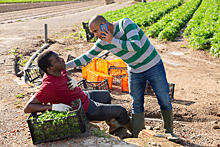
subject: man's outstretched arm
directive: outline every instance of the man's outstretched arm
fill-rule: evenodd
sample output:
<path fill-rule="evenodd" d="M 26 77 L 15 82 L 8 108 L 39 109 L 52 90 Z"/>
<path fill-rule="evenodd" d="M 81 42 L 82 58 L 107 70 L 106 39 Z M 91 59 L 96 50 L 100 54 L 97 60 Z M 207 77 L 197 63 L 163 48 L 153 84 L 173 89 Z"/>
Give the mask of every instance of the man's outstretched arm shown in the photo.
<path fill-rule="evenodd" d="M 32 96 L 30 100 L 29 100 L 25 106 L 24 111 L 26 113 L 41 112 L 48 110 L 61 111 L 68 111 L 72 109 L 73 108 L 65 104 L 60 103 L 60 104 L 44 105 L 34 96 Z"/>
<path fill-rule="evenodd" d="M 48 110 L 52 110 L 52 105 L 44 105 L 33 95 L 27 103 L 24 108 L 24 112 L 26 113 L 41 112 Z"/>

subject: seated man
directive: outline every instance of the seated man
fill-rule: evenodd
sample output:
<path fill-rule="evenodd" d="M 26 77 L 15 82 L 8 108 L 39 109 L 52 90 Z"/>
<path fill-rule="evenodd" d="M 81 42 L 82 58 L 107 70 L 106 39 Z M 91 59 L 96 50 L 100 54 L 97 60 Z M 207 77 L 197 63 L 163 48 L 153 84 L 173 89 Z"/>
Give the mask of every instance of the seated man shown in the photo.
<path fill-rule="evenodd" d="M 29 100 L 25 106 L 24 111 L 25 113 L 40 112 L 47 110 L 66 111 L 70 109 L 71 102 L 77 99 L 80 99 L 83 107 L 90 122 L 91 121 L 104 121 L 110 126 L 109 133 L 114 133 L 115 130 L 121 125 L 126 128 L 133 134 L 133 127 L 132 122 L 125 108 L 119 105 L 115 104 L 111 104 L 111 96 L 107 90 L 94 90 L 83 92 L 80 87 L 75 87 L 69 88 L 67 83 L 69 82 L 65 68 L 65 63 L 63 58 L 59 57 L 57 53 L 49 50 L 46 50 L 39 55 L 37 59 L 37 63 L 40 69 L 42 69 L 45 73 L 42 82 L 42 84 L 38 92 Z M 117 121 L 120 125 L 116 124 Z"/>

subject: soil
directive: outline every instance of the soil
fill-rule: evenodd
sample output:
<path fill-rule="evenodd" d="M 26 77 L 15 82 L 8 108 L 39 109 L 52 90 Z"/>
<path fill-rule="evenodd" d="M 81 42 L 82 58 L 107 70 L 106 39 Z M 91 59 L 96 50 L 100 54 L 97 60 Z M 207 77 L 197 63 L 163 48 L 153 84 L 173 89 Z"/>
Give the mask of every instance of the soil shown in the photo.
<path fill-rule="evenodd" d="M 155 47 L 161 56 L 165 67 L 168 82 L 175 84 L 173 105 L 174 123 L 174 132 L 183 140 L 179 143 L 184 146 L 220 146 L 220 117 L 216 116 L 220 109 L 220 102 L 219 98 L 220 94 L 220 59 L 209 54 L 209 52 L 205 50 L 194 50 L 187 47 L 188 45 L 187 39 L 182 37 L 181 32 L 174 42 L 164 42 L 158 41 L 154 38 L 148 38 Z M 0 99 L 0 118 L 1 134 L 0 145 L 5 146 L 31 146 L 31 139 L 28 127 L 26 121 L 28 115 L 23 113 L 23 107 L 33 93 L 33 91 L 28 91 L 24 88 L 21 88 L 15 81 L 19 78 L 14 75 L 13 65 L 11 61 L 16 59 L 11 54 L 9 59 L 8 50 L 10 49 L 18 55 L 29 56 L 39 49 L 43 42 L 43 38 L 29 35 L 28 39 L 32 42 L 20 41 L 14 49 L 14 42 L 3 51 L 1 51 L 1 58 L 0 62 L 2 66 L 0 68 L 1 81 L 0 92 L 1 92 Z M 80 55 L 91 48 L 93 44 L 81 39 L 61 39 L 71 33 L 80 31 L 80 23 L 76 23 L 76 25 L 69 27 L 72 29 L 61 29 L 56 32 L 58 33 L 49 33 L 48 37 L 51 41 L 50 48 L 55 51 L 66 60 L 69 54 L 76 57 Z M 146 125 L 151 126 L 155 131 L 160 132 L 164 128 L 161 120 L 160 109 L 156 97 L 151 95 L 145 95 L 145 109 Z M 113 97 L 112 103 L 119 104 L 126 108 L 130 116 L 131 114 L 131 100 L 128 93 L 122 92 L 119 85 L 114 85 L 111 91 L 112 99 Z M 121 138 L 125 138 L 131 135 L 122 129 L 112 135 Z M 82 80 L 81 72 L 70 72 L 69 74 L 78 81 Z M 96 124 L 102 129 L 108 129 L 105 123 L 103 122 Z M 110 54 L 107 59 L 113 59 L 118 58 L 111 54 Z M 19 94 L 25 94 L 21 97 L 15 97 Z M 21 71 L 23 67 L 19 66 Z"/>
<path fill-rule="evenodd" d="M 46 2 L 42 3 L 38 2 L 34 3 L 12 3 L 0 4 L 0 13 L 8 12 L 17 11 L 31 9 L 38 8 L 47 7 L 61 5 L 76 3 L 79 3 L 76 1 L 65 1 L 63 2 Z"/>

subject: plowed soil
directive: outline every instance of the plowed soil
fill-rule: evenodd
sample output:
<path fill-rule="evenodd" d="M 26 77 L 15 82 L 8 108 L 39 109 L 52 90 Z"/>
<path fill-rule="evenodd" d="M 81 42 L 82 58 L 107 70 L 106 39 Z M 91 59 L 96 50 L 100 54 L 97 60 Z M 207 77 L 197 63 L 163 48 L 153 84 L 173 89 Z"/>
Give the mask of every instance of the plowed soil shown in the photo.
<path fill-rule="evenodd" d="M 219 98 L 220 94 L 220 58 L 211 56 L 208 51 L 202 50 L 195 50 L 186 47 L 188 44 L 186 38 L 182 38 L 181 35 L 173 42 L 160 42 L 153 38 L 149 38 L 161 56 L 165 66 L 168 82 L 175 84 L 173 107 L 174 121 L 174 131 L 182 140 L 180 144 L 184 146 L 219 146 L 220 142 L 220 117 L 217 116 L 217 112 L 220 111 L 220 102 Z M 35 35 L 40 32 L 38 27 L 36 32 L 31 29 L 32 35 L 17 30 L 21 35 L 14 35 L 11 33 L 7 36 L 5 32 L 17 28 L 11 24 L 3 24 L 9 28 L 6 28 L 1 30 L 0 40 L 3 46 L 0 45 L 1 49 L 1 58 L 0 62 L 2 65 L 0 69 L 1 73 L 1 83 L 0 90 L 1 94 L 0 99 L 0 117 L 1 135 L 0 144 L 3 146 L 30 146 L 31 138 L 27 128 L 26 119 L 27 115 L 23 114 L 23 107 L 33 93 L 27 91 L 23 88 L 19 87 L 14 80 L 18 77 L 10 73 L 10 69 L 13 74 L 12 62 L 7 58 L 11 50 L 17 53 L 17 55 L 29 56 L 39 49 L 43 41 L 43 37 Z M 77 22 L 69 27 L 63 28 L 62 23 L 57 22 L 57 26 L 56 30 L 50 31 L 48 35 L 52 43 L 50 47 L 66 60 L 69 54 L 76 57 L 89 50 L 92 44 L 82 39 L 72 39 L 74 38 L 65 39 L 61 38 L 67 36 L 71 33 L 80 31 L 81 22 Z M 161 131 L 163 127 L 161 120 L 160 110 L 156 97 L 149 95 L 145 95 L 145 109 L 146 125 L 152 126 L 156 130 Z M 121 105 L 125 107 L 130 115 L 131 113 L 131 100 L 128 93 L 122 92 L 119 85 L 114 85 L 111 94 L 113 98 L 113 102 Z M 81 72 L 71 72 L 70 75 L 78 81 L 82 80 Z M 83 15 L 80 12 L 80 17 L 87 21 L 90 16 L 87 15 L 93 13 L 96 9 L 94 9 Z M 123 133 L 123 131 L 116 132 L 115 136 L 121 138 L 130 136 L 129 134 Z M 28 42 L 24 39 L 5 40 L 3 38 L 24 37 L 25 34 Z M 103 123 L 97 124 L 102 128 L 108 127 Z M 115 59 L 115 56 L 110 54 L 107 59 Z M 25 24 L 26 22 L 15 22 L 19 27 L 21 23 Z M 19 94 L 24 94 L 24 96 L 20 98 L 15 96 Z M 113 9 L 105 6 L 105 10 L 111 10 Z M 96 10 L 98 15 L 100 13 L 100 9 Z M 64 17 L 73 18 L 67 15 Z M 48 18 L 48 22 L 53 20 Z M 19 66 L 21 71 L 23 67 Z M 126 6 L 133 4 L 131 3 Z M 37 21 L 32 22 L 37 23 Z"/>

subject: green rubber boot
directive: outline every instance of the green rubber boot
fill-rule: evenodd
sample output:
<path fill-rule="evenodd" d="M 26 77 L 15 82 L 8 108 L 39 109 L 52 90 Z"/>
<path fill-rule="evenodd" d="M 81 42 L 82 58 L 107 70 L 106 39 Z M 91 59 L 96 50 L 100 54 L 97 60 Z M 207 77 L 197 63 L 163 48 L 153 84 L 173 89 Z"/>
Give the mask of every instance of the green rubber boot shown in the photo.
<path fill-rule="evenodd" d="M 181 141 L 181 140 L 177 135 L 173 133 L 173 115 L 172 110 L 167 111 L 165 110 L 161 110 L 161 114 L 164 122 L 164 129 L 166 137 L 171 141 L 172 141 L 177 143 Z"/>
<path fill-rule="evenodd" d="M 106 120 L 105 121 L 106 123 L 109 127 L 109 134 L 111 134 L 115 133 L 118 129 L 124 127 L 118 123 L 114 118 Z"/>
<path fill-rule="evenodd" d="M 138 138 L 139 133 L 142 129 L 146 128 L 145 127 L 144 112 L 140 112 L 142 113 L 136 113 L 132 114 L 133 129 L 133 136 L 134 138 Z"/>
<path fill-rule="evenodd" d="M 131 131 L 129 132 L 133 134 L 133 123 L 131 119 L 130 119 L 128 123 L 122 126 L 124 127 L 128 130 Z"/>

